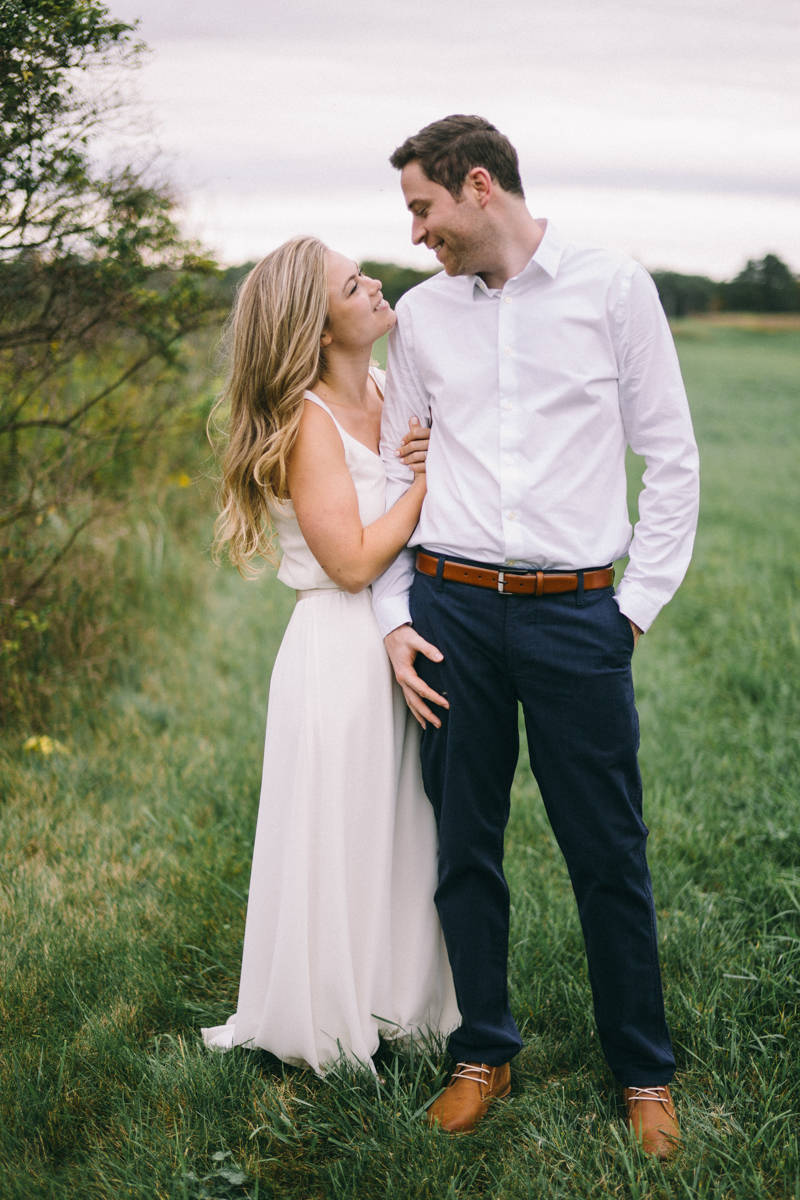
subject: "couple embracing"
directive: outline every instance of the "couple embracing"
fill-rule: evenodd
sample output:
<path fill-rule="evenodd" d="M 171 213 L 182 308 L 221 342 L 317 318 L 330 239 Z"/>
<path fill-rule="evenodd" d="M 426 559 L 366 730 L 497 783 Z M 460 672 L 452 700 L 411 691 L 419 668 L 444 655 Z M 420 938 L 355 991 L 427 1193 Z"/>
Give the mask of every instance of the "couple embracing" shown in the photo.
<path fill-rule="evenodd" d="M 582 925 L 600 1043 L 625 1096 L 629 1123 L 648 1152 L 667 1158 L 680 1138 L 669 1088 L 675 1065 L 664 1011 L 642 801 L 631 658 L 637 640 L 676 591 L 690 562 L 698 505 L 697 450 L 672 338 L 649 274 L 630 258 L 567 244 L 526 209 L 516 153 L 506 138 L 479 116 L 451 116 L 422 129 L 391 155 L 412 220 L 412 240 L 433 249 L 444 270 L 403 297 L 395 315 L 357 265 L 308 236 L 287 243 L 258 263 L 241 288 L 232 323 L 232 365 L 226 392 L 231 411 L 218 542 L 241 568 L 270 553 L 275 532 L 283 553 L 278 576 L 299 598 L 274 667 L 237 1013 L 223 1027 L 203 1031 L 209 1046 L 263 1046 L 285 1061 L 323 1071 L 343 1055 L 370 1067 L 380 1039 L 446 1033 L 455 1070 L 427 1119 L 448 1132 L 469 1131 L 510 1088 L 510 1062 L 523 1046 L 507 998 L 509 894 L 503 871 L 504 834 L 518 752 L 518 703 L 522 704 L 533 771 L 572 881 Z M 626 504 L 625 446 L 647 459 L 634 540 Z M 371 365 L 372 344 L 390 330 L 387 378 Z M 612 562 L 628 553 L 629 563 L 615 595 Z"/>

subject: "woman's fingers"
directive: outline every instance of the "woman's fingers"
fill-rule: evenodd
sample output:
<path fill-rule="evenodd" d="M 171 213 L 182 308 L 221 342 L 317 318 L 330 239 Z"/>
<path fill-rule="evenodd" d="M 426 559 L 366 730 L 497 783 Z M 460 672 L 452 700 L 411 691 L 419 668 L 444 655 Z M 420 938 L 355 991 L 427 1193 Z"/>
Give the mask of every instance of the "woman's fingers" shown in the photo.
<path fill-rule="evenodd" d="M 411 428 L 407 434 L 402 438 L 401 446 L 405 445 L 412 442 L 419 442 L 426 445 L 430 437 L 430 429 L 423 426 L 418 425 Z"/>
<path fill-rule="evenodd" d="M 399 448 L 395 451 L 395 455 L 402 458 L 404 463 L 408 463 L 407 454 L 413 453 L 427 452 L 428 443 L 431 430 L 421 425 L 416 417 L 412 417 L 409 421 L 409 431 L 403 438 Z"/>
<path fill-rule="evenodd" d="M 415 452 L 403 457 L 402 461 L 404 465 L 412 470 L 416 474 L 425 472 L 426 468 L 426 461 L 427 453 L 423 451 L 421 452 Z"/>
<path fill-rule="evenodd" d="M 425 462 L 428 450 L 428 443 L 426 439 L 425 441 L 412 441 L 400 448 L 397 453 L 404 465 L 412 467 L 416 464 L 424 464 Z"/>

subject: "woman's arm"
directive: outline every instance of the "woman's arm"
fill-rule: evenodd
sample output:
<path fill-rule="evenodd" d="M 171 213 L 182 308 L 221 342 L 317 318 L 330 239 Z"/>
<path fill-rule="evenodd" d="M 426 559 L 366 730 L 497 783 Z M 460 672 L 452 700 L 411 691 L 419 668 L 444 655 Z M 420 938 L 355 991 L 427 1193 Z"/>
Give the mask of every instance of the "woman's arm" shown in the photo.
<path fill-rule="evenodd" d="M 356 489 L 346 464 L 342 439 L 330 416 L 317 405 L 307 401 L 300 424 L 299 433 L 288 464 L 288 481 L 290 494 L 301 530 L 314 556 L 331 579 L 346 592 L 360 592 L 382 573 L 406 544 L 417 524 L 426 488 L 424 473 L 417 474 L 408 490 L 384 516 L 366 527 L 361 525 Z"/>

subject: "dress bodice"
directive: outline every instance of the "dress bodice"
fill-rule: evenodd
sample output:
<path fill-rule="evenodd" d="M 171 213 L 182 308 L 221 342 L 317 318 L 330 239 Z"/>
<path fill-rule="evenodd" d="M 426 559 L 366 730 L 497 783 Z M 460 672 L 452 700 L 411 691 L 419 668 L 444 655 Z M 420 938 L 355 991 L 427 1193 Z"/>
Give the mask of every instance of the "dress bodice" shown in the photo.
<path fill-rule="evenodd" d="M 313 556 L 301 532 L 291 500 L 272 504 L 271 512 L 282 551 L 282 559 L 278 572 L 278 579 L 289 587 L 299 590 L 337 587 Z M 346 431 L 338 422 L 327 405 L 312 392 L 307 391 L 304 397 L 323 409 L 331 417 L 342 438 L 346 463 L 356 489 L 360 518 L 363 526 L 369 525 L 385 514 L 385 470 L 380 457 Z M 370 371 L 379 390 L 383 394 L 383 373 L 374 368 Z"/>

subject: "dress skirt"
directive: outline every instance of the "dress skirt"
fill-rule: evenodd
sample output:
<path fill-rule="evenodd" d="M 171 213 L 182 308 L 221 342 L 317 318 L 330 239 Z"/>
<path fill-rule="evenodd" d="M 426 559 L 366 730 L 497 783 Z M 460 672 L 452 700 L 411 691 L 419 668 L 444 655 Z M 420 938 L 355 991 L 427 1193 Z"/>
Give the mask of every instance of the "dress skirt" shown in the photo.
<path fill-rule="evenodd" d="M 235 1045 L 265 1048 L 286 1062 L 323 1072 L 343 1055 L 369 1068 L 380 1039 L 451 1032 L 460 1022 L 447 955 L 433 898 L 437 881 L 437 837 L 433 812 L 422 787 L 417 726 L 394 679 L 373 613 L 369 589 L 356 595 L 332 589 L 317 591 L 298 601 L 275 662 L 270 689 L 263 778 L 248 903 L 237 1013 L 224 1026 L 202 1031 L 207 1044 L 223 1050 Z"/>

